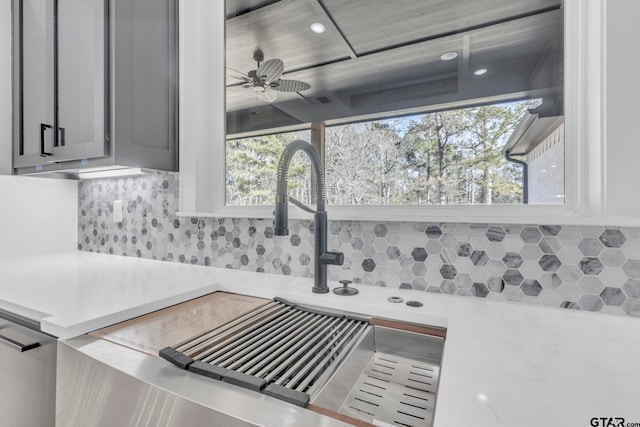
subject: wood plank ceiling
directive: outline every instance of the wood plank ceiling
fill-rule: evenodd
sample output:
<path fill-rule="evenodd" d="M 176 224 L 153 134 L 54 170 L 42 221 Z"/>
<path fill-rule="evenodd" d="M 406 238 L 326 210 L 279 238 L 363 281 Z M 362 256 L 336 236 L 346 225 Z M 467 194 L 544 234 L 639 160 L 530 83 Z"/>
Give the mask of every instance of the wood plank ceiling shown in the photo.
<path fill-rule="evenodd" d="M 262 50 L 265 59 L 281 58 L 285 67 L 283 78 L 307 81 L 312 88 L 296 93 L 278 92 L 278 99 L 270 104 L 260 99 L 252 89 L 243 88 L 237 79 L 227 77 L 227 134 L 238 134 L 304 123 L 354 118 L 358 116 L 434 108 L 441 105 L 470 105 L 498 100 L 538 97 L 557 99 L 562 92 L 563 36 L 563 15 L 562 0 L 337 0 L 226 0 L 227 13 L 226 36 L 227 40 L 226 65 L 243 73 L 255 70 L 254 51 Z M 314 22 L 323 23 L 327 30 L 321 34 L 313 33 L 309 27 Z M 443 61 L 441 55 L 447 52 L 457 52 L 455 60 Z M 472 72 L 479 68 L 487 68 L 487 74 L 476 76 Z"/>

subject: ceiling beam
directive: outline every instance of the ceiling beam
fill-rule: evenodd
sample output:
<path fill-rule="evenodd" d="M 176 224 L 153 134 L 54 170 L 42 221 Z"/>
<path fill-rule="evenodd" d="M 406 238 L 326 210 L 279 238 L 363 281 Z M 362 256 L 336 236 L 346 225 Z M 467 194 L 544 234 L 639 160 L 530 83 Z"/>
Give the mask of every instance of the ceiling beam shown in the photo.
<path fill-rule="evenodd" d="M 318 11 L 319 15 L 325 17 L 328 24 L 326 29 L 335 31 L 339 35 L 343 45 L 348 55 L 353 59 L 359 57 L 340 29 L 331 15 L 325 7 L 321 0 L 308 0 L 309 4 Z"/>

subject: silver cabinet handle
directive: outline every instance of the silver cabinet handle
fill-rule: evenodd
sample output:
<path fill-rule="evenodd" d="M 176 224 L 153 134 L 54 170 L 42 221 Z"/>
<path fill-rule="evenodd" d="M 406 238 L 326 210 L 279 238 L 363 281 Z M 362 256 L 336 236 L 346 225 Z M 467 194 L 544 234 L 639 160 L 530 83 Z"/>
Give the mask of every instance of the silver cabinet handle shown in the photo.
<path fill-rule="evenodd" d="M 21 343 L 13 339 L 0 334 L 0 342 L 20 352 L 25 352 L 40 346 L 39 342 L 30 343 L 26 344 Z"/>
<path fill-rule="evenodd" d="M 51 152 L 47 152 L 45 148 L 45 133 L 47 129 L 52 129 L 52 126 L 47 124 L 41 123 L 40 126 L 40 156 L 43 157 L 48 157 L 52 155 L 52 153 Z"/>

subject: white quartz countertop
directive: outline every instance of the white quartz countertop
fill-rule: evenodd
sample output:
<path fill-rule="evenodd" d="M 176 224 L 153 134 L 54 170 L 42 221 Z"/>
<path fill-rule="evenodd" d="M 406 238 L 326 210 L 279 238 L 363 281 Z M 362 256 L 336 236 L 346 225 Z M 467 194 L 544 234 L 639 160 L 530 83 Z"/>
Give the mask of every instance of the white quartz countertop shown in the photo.
<path fill-rule="evenodd" d="M 352 297 L 341 297 L 332 293 L 321 295 L 311 294 L 312 280 L 306 279 L 74 251 L 31 256 L 0 258 L 0 309 L 40 322 L 43 331 L 64 339 L 73 337 L 218 290 L 270 298 L 278 296 L 297 302 L 448 328 L 434 423 L 436 427 L 459 426 L 592 426 L 591 418 L 625 418 L 625 423 L 640 423 L 640 319 L 519 304 L 358 285 L 360 293 Z M 387 298 L 393 295 L 422 302 L 425 306 L 418 308 L 388 302 Z"/>

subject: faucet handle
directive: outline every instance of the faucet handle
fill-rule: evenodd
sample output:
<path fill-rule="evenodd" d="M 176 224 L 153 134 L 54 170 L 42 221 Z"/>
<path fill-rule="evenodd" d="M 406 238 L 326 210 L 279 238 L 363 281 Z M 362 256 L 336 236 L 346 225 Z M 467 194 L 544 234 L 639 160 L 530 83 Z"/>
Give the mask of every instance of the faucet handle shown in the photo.
<path fill-rule="evenodd" d="M 320 255 L 319 260 L 321 263 L 329 265 L 343 265 L 344 261 L 344 254 L 341 252 L 332 251 L 328 251 Z"/>

